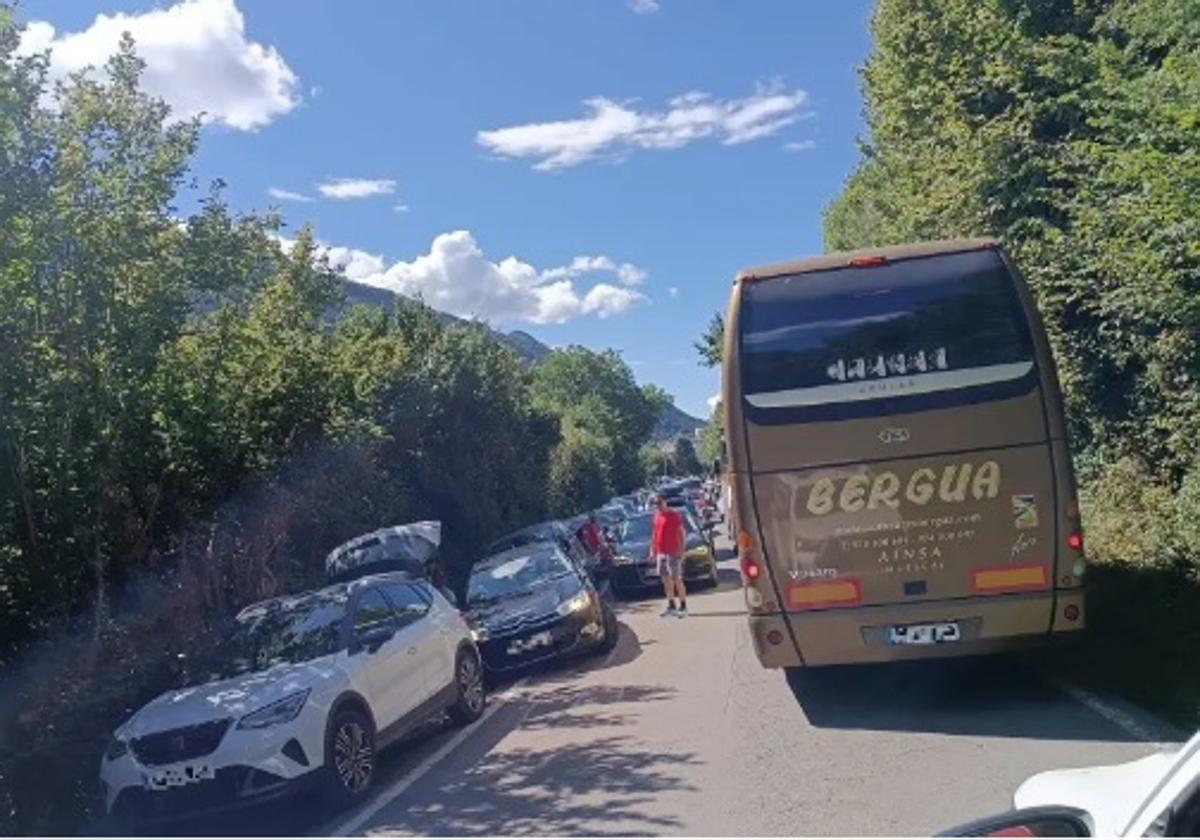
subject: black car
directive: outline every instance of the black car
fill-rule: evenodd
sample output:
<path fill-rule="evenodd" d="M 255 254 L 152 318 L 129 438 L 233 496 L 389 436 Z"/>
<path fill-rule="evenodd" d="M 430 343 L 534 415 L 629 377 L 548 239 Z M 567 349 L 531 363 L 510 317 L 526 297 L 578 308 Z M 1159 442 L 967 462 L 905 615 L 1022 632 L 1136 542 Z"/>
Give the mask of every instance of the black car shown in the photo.
<path fill-rule="evenodd" d="M 576 536 L 577 526 L 573 526 L 567 521 L 552 520 L 529 526 L 500 538 L 490 545 L 487 550 L 489 557 L 515 548 L 548 542 L 556 544 L 570 559 L 580 566 L 593 578 L 601 578 L 608 572 L 601 564 L 600 559 L 591 555 Z M 583 517 L 579 521 L 579 525 L 587 518 Z"/>
<path fill-rule="evenodd" d="M 610 580 L 614 595 L 621 596 L 662 585 L 655 561 L 649 557 L 652 529 L 653 513 L 646 513 L 629 517 L 623 525 Z M 683 568 L 684 582 L 706 586 L 716 586 L 719 580 L 714 550 L 690 515 L 681 509 L 685 522 L 685 554 Z"/>
<path fill-rule="evenodd" d="M 612 650 L 618 638 L 618 623 L 610 605 L 605 602 L 585 571 L 552 541 L 519 546 L 489 557 L 476 564 L 469 575 L 466 600 L 467 617 L 474 630 L 487 673 L 493 676 L 545 661 L 564 659 L 580 654 Z"/>

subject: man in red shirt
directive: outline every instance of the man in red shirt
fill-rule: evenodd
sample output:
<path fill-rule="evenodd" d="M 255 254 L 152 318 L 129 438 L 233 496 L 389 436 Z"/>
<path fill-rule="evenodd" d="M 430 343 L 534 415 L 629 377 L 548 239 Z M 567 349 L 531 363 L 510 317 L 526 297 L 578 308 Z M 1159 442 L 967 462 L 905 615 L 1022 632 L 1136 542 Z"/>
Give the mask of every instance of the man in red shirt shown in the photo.
<path fill-rule="evenodd" d="M 687 616 L 686 593 L 683 577 L 683 560 L 685 548 L 685 530 L 683 517 L 679 512 L 670 508 L 663 497 L 656 497 L 656 511 L 653 518 L 650 557 L 657 565 L 667 599 L 667 607 L 662 614 L 663 617 L 676 616 L 682 618 Z M 676 611 L 675 596 L 679 598 L 679 607 Z"/>
<path fill-rule="evenodd" d="M 595 513 L 591 512 L 586 520 L 577 531 L 577 535 L 587 551 L 594 557 L 602 559 L 607 544 Z"/>

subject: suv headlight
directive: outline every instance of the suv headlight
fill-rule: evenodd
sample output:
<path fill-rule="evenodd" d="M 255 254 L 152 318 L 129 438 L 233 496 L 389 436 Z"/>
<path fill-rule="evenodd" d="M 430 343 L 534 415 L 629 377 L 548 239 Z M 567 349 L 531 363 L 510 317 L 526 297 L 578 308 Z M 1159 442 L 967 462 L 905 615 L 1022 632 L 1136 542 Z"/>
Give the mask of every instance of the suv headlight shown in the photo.
<path fill-rule="evenodd" d="M 481 625 L 470 629 L 470 633 L 473 641 L 478 642 L 487 641 L 489 634 L 487 628 Z"/>
<path fill-rule="evenodd" d="M 559 604 L 556 611 L 561 616 L 566 616 L 587 608 L 590 603 L 590 599 L 586 591 L 580 591 L 570 599 Z"/>
<path fill-rule="evenodd" d="M 620 554 L 614 557 L 614 563 L 617 565 L 627 565 L 631 564 L 635 561 L 632 556 L 625 554 Z"/>
<path fill-rule="evenodd" d="M 237 724 L 237 729 L 259 729 L 289 722 L 297 717 L 310 693 L 310 689 L 304 689 L 258 709 L 242 717 Z"/>

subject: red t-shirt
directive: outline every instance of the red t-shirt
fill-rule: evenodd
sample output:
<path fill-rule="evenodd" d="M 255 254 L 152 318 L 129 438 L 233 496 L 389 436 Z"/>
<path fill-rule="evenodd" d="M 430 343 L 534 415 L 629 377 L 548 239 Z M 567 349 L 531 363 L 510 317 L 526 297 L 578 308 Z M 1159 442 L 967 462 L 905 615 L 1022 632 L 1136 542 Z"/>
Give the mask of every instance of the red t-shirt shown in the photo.
<path fill-rule="evenodd" d="M 655 555 L 665 555 L 676 556 L 684 553 L 684 524 L 682 516 L 674 510 L 669 508 L 665 510 L 656 511 L 653 522 L 651 553 Z"/>
<path fill-rule="evenodd" d="M 584 523 L 579 530 L 579 535 L 585 547 L 590 553 L 595 554 L 601 550 L 602 546 L 602 533 L 598 523 L 590 521 Z"/>

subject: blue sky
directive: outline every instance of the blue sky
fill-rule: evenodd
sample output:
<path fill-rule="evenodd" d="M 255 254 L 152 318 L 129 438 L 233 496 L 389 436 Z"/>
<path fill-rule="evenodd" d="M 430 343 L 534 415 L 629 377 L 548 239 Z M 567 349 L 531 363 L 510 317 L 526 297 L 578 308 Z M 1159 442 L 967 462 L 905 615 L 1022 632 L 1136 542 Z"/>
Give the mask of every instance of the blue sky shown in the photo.
<path fill-rule="evenodd" d="M 854 164 L 862 122 L 856 69 L 868 52 L 868 0 L 557 0 L 350 2 L 343 0 L 182 0 L 176 3 L 24 0 L 22 18 L 37 22 L 26 35 L 30 49 L 50 48 L 55 68 L 65 70 L 99 59 L 122 28 L 132 29 L 150 65 L 146 85 L 181 110 L 209 114 L 193 172 L 202 182 L 221 177 L 238 209 L 279 207 L 292 230 L 307 219 L 352 277 L 422 296 L 450 310 L 487 318 L 504 329 L 524 329 L 549 344 L 619 348 L 641 381 L 661 384 L 685 410 L 704 417 L 719 374 L 699 367 L 692 343 L 727 301 L 731 278 L 740 267 L 820 252 L 821 212 Z"/>

